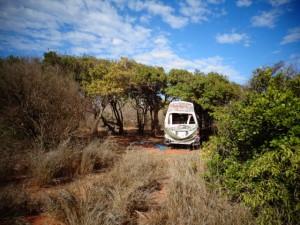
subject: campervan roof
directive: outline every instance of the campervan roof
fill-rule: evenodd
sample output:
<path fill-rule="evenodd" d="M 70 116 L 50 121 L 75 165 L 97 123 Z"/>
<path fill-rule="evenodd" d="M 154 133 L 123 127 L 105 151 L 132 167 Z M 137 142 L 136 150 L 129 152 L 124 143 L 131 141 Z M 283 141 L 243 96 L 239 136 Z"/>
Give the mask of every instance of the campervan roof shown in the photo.
<path fill-rule="evenodd" d="M 185 113 L 194 112 L 194 107 L 192 103 L 183 101 L 177 101 L 175 102 L 171 102 L 168 108 L 168 112 L 171 113 L 176 112 L 180 113 L 178 112 Z"/>

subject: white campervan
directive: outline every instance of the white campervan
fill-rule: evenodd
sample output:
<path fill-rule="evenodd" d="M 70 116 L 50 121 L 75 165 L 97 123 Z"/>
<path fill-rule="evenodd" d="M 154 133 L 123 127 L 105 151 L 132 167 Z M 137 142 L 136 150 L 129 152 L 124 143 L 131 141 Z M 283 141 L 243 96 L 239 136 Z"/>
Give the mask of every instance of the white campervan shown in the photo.
<path fill-rule="evenodd" d="M 198 131 L 198 123 L 194 109 L 194 104 L 189 102 L 183 101 L 170 102 L 165 119 L 164 127 L 165 135 L 165 144 L 169 145 L 172 144 L 179 144 L 195 146 L 200 146 L 200 139 Z"/>

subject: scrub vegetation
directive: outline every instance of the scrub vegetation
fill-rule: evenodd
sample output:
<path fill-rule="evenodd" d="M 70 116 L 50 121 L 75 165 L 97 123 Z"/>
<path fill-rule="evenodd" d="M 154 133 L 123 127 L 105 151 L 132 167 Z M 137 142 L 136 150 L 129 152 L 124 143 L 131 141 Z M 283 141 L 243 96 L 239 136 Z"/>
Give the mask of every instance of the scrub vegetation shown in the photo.
<path fill-rule="evenodd" d="M 229 81 L 224 75 L 214 73 L 191 72 L 174 68 L 167 73 L 163 68 L 141 64 L 126 58 L 114 61 L 85 56 L 79 57 L 60 55 L 54 52 L 46 52 L 43 59 L 10 57 L 0 59 L 0 220 L 1 224 L 25 224 L 37 218 L 51 218 L 53 224 L 168 224 L 299 224 L 300 180 L 300 74 L 291 68 L 280 64 L 255 70 L 247 85 L 242 86 Z M 193 151 L 183 155 L 169 154 L 153 150 L 153 138 L 162 134 L 161 123 L 168 104 L 177 99 L 193 102 L 198 117 L 202 146 L 200 151 Z"/>
<path fill-rule="evenodd" d="M 251 208 L 259 224 L 299 224 L 300 204 L 300 171 L 300 94 L 299 90 L 300 84 L 300 76 L 277 70 L 273 68 L 257 69 L 250 83 L 250 89 L 242 99 L 229 105 L 214 115 L 217 119 L 218 135 L 211 146 L 212 156 L 209 166 L 211 173 L 209 178 L 217 181 L 229 191 L 234 199 L 239 199 Z"/>

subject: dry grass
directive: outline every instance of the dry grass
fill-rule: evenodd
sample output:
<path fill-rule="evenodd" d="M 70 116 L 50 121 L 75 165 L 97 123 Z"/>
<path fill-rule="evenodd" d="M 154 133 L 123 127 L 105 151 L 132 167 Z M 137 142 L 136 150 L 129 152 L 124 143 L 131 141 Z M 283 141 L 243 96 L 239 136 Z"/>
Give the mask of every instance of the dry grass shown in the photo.
<path fill-rule="evenodd" d="M 123 159 L 115 166 L 113 170 L 106 174 L 103 180 L 91 187 L 83 187 L 74 191 L 69 190 L 65 190 L 56 196 L 52 196 L 50 203 L 50 214 L 68 225 L 92 225 L 101 224 L 105 225 L 122 224 L 137 224 L 138 211 L 148 211 L 151 207 L 150 194 L 159 188 L 157 181 L 164 175 L 164 162 L 161 160 L 147 154 L 138 152 L 131 151 L 124 155 Z"/>
<path fill-rule="evenodd" d="M 97 196 L 90 188 L 85 186 L 81 186 L 74 189 L 69 189 L 60 191 L 57 195 L 51 197 L 48 203 L 48 212 L 50 215 L 54 215 L 55 218 L 67 225 L 90 225 L 103 224 L 99 221 L 101 221 L 107 205 L 106 201 L 102 202 L 103 198 L 105 198 L 105 193 L 101 193 L 101 187 L 98 191 Z"/>
<path fill-rule="evenodd" d="M 202 178 L 203 168 L 199 162 L 199 155 L 179 156 L 168 158 L 170 180 L 166 186 L 167 194 L 165 201 L 159 207 L 153 198 L 153 192 L 160 190 L 160 182 L 167 175 L 166 160 L 159 155 L 154 155 L 146 152 L 131 150 L 125 154 L 112 170 L 104 175 L 100 181 L 92 186 L 79 185 L 75 188 L 61 191 L 58 195 L 51 197 L 49 213 L 57 219 L 68 225 L 96 225 L 100 224 L 107 225 L 128 224 L 177 225 L 191 225 L 198 224 L 217 225 L 228 224 L 232 225 L 247 224 L 254 224 L 252 216 L 247 209 L 238 204 L 230 203 L 223 194 L 217 191 L 208 189 Z M 144 219 L 139 220 L 139 215 L 143 215 Z"/>
<path fill-rule="evenodd" d="M 110 167 L 120 158 L 118 150 L 120 147 L 113 142 L 108 140 L 101 143 L 97 140 L 95 140 L 82 149 L 73 149 L 68 146 L 66 142 L 60 145 L 54 150 L 48 152 L 44 152 L 38 151 L 32 155 L 31 160 L 31 170 L 33 178 L 37 184 L 41 185 L 52 184 L 56 182 L 68 181 L 72 180 L 75 176 L 82 175 L 98 171 L 104 168 Z"/>
<path fill-rule="evenodd" d="M 170 168 L 171 180 L 168 186 L 168 196 L 167 200 L 160 210 L 152 212 L 145 224 L 166 225 L 172 225 L 176 224 L 185 225 L 203 224 L 210 225 L 227 225 L 254 224 L 253 219 L 249 211 L 239 204 L 230 203 L 223 194 L 215 190 L 209 190 L 201 176 L 202 174 L 202 168 L 199 162 L 198 154 L 195 156 L 189 156 L 172 161 Z"/>
<path fill-rule="evenodd" d="M 79 174 L 86 174 L 106 168 L 113 166 L 113 165 L 120 157 L 120 146 L 111 140 L 108 139 L 101 143 L 98 141 L 93 141 L 82 150 L 81 161 L 79 170 Z"/>
<path fill-rule="evenodd" d="M 32 158 L 33 164 L 32 170 L 36 180 L 42 185 L 54 183 L 57 178 L 70 178 L 98 171 L 104 168 L 111 168 L 96 176 L 100 180 L 89 183 L 78 182 L 62 187 L 50 193 L 49 198 L 43 198 L 43 207 L 48 215 L 66 225 L 111 225 L 128 224 L 167 225 L 193 225 L 197 224 L 216 225 L 225 225 L 254 224 L 252 216 L 246 208 L 239 204 L 228 201 L 222 192 L 208 188 L 202 176 L 204 172 L 203 165 L 199 160 L 199 156 L 196 152 L 186 155 L 167 155 L 155 154 L 139 149 L 132 149 L 120 155 L 120 146 L 108 140 L 102 143 L 94 141 L 82 149 L 70 149 L 66 143 L 61 145 L 55 150 L 45 153 L 39 153 L 36 158 Z M 23 215 L 31 215 L 37 212 L 40 206 L 22 190 L 10 186 L 0 191 L 0 214 L 7 218 Z M 159 197 L 165 198 L 162 202 L 154 197 L 162 187 L 166 194 Z M 163 182 L 168 177 L 168 182 Z"/>
<path fill-rule="evenodd" d="M 44 152 L 38 151 L 32 154 L 31 163 L 31 171 L 33 178 L 37 184 L 42 185 L 54 183 L 58 178 L 67 179 L 72 179 L 76 174 L 77 169 L 80 163 L 80 157 L 79 152 L 74 151 L 70 149 L 64 144 L 56 149 L 48 152 Z"/>

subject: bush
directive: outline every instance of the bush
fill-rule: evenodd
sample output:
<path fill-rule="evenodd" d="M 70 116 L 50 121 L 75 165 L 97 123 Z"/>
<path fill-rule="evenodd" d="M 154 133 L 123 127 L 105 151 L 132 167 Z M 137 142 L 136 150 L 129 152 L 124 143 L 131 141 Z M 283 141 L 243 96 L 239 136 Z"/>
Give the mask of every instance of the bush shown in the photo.
<path fill-rule="evenodd" d="M 120 148 L 116 143 L 109 140 L 107 140 L 102 143 L 98 141 L 94 141 L 87 145 L 82 151 L 81 161 L 80 166 L 79 173 L 81 174 L 85 174 L 90 173 L 94 171 L 100 170 L 105 168 L 110 167 L 119 159 L 119 155 L 118 152 Z"/>
<path fill-rule="evenodd" d="M 300 177 L 299 173 L 300 165 L 300 100 L 295 90 L 295 86 L 289 84 L 295 84 L 294 80 L 299 79 L 299 75 L 293 78 L 285 78 L 285 82 L 277 82 L 278 78 L 282 79 L 283 74 L 269 78 L 268 84 L 262 89 L 250 92 L 243 100 L 235 103 L 216 114 L 218 121 L 218 136 L 210 166 L 211 177 L 219 179 L 224 186 L 229 189 L 234 199 L 240 199 L 250 206 L 259 224 L 299 224 L 298 216 L 300 212 L 300 196 L 299 192 L 300 186 Z"/>
<path fill-rule="evenodd" d="M 76 176 L 96 172 L 99 170 L 110 167 L 120 158 L 118 151 L 120 147 L 110 140 L 107 140 L 102 143 L 98 141 L 94 141 L 92 142 L 82 149 L 74 148 L 73 149 L 69 147 L 67 142 L 62 142 L 57 148 L 52 150 L 48 152 L 38 151 L 32 154 L 31 161 L 31 171 L 33 178 L 39 185 L 52 184 L 55 182 L 69 181 Z"/>
<path fill-rule="evenodd" d="M 52 184 L 56 182 L 67 181 L 71 180 L 77 173 L 80 165 L 81 156 L 79 151 L 76 151 L 69 148 L 65 144 L 61 144 L 57 149 L 48 152 L 44 152 L 39 150 L 35 153 L 32 154 L 31 163 L 31 171 L 33 178 L 39 185 Z"/>
<path fill-rule="evenodd" d="M 83 112 L 82 99 L 79 95 L 78 87 L 75 82 L 56 68 L 48 67 L 44 67 L 37 60 L 29 59 L 19 59 L 15 60 L 4 60 L 0 65 L 0 114 L 14 130 L 19 135 L 25 135 L 33 139 L 43 147 L 53 146 L 57 144 L 62 140 L 66 139 L 78 126 Z"/>

